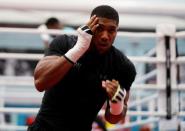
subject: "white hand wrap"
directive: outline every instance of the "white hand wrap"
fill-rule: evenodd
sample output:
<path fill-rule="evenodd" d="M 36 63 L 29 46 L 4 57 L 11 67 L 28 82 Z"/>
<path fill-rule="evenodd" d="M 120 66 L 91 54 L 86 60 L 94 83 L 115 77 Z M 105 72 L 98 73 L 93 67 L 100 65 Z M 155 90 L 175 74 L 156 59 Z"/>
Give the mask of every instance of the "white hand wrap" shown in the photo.
<path fill-rule="evenodd" d="M 112 98 L 112 102 L 117 103 L 115 102 L 123 101 L 126 95 L 126 90 L 125 89 L 121 89 L 120 85 L 119 85 L 116 92 Z"/>
<path fill-rule="evenodd" d="M 114 96 L 113 96 L 111 101 L 109 101 L 110 105 L 110 110 L 111 114 L 116 115 L 120 115 L 118 114 L 122 113 L 124 107 L 126 107 L 124 104 L 124 100 L 126 95 L 126 91 L 124 88 L 123 91 L 120 87 L 120 85 L 119 85 L 117 90 Z"/>
<path fill-rule="evenodd" d="M 92 37 L 92 33 L 90 29 L 89 30 L 88 26 L 82 26 L 84 27 L 79 27 L 77 30 L 78 38 L 77 42 L 73 48 L 68 51 L 65 55 L 65 56 L 73 62 L 76 63 L 77 60 L 86 52 L 90 45 Z"/>

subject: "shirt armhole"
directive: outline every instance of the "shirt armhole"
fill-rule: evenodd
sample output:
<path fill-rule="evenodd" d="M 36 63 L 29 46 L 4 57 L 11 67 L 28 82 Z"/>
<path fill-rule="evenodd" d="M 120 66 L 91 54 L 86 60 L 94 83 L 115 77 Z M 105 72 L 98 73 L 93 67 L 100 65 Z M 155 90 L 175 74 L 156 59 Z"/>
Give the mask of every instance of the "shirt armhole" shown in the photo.
<path fill-rule="evenodd" d="M 68 40 L 68 36 L 64 35 L 60 36 L 59 36 L 54 39 L 51 43 L 48 49 L 45 50 L 45 56 L 55 55 L 57 56 L 61 56 L 65 54 L 68 50 L 69 46 L 68 48 L 69 45 L 67 44 L 69 44 L 67 38 Z"/>

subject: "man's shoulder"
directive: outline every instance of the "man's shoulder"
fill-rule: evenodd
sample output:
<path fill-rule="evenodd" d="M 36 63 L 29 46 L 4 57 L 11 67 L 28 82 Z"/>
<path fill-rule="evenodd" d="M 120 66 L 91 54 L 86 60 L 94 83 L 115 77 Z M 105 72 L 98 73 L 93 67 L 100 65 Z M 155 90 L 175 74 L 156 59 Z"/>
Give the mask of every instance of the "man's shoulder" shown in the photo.
<path fill-rule="evenodd" d="M 117 48 L 113 46 L 113 51 L 114 51 L 116 55 L 125 56 L 125 55 L 122 51 Z"/>
<path fill-rule="evenodd" d="M 64 35 L 59 35 L 55 38 L 59 40 L 72 41 L 76 41 L 77 40 L 77 36 L 73 35 L 72 35 L 62 34 Z"/>
<path fill-rule="evenodd" d="M 71 36 L 67 35 L 63 34 L 65 35 L 60 35 L 56 36 L 49 46 L 49 47 L 45 52 L 46 55 L 62 55 L 67 52 L 67 51 L 73 47 L 76 42 L 76 38 L 75 36 Z"/>
<path fill-rule="evenodd" d="M 113 47 L 113 51 L 114 53 L 113 54 L 119 59 L 123 59 L 124 60 L 129 58 L 122 52 L 122 51 L 115 47 Z"/>
<path fill-rule="evenodd" d="M 67 45 L 74 46 L 74 44 L 75 44 L 77 40 L 77 36 L 73 35 L 69 35 L 63 34 L 64 35 L 60 35 L 55 38 L 54 43 L 60 44 L 64 43 L 62 44 L 66 43 Z"/>
<path fill-rule="evenodd" d="M 75 44 L 77 40 L 77 36 L 73 35 L 66 35 L 67 37 L 68 43 L 70 43 L 72 44 L 73 47 L 74 45 Z"/>
<path fill-rule="evenodd" d="M 131 68 L 135 69 L 135 67 L 132 61 L 120 50 L 114 47 L 114 49 L 113 47 L 114 53 L 117 59 L 120 63 L 120 64 L 128 67 Z"/>

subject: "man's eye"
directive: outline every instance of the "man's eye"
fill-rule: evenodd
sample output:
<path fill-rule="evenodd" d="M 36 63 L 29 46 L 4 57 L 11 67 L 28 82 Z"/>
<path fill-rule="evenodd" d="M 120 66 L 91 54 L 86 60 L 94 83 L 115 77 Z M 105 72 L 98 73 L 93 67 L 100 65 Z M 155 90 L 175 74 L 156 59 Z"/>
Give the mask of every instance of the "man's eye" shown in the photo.
<path fill-rule="evenodd" d="M 103 31 L 103 28 L 99 27 L 97 29 L 98 33 L 99 32 Z"/>
<path fill-rule="evenodd" d="M 110 29 L 109 32 L 111 33 L 113 33 L 117 30 L 113 29 Z"/>

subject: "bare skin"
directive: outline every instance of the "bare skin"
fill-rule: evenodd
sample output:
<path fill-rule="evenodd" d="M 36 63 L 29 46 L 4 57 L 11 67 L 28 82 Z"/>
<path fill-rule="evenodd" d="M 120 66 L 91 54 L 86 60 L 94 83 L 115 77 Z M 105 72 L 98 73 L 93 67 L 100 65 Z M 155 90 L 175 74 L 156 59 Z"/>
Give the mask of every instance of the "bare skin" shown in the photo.
<path fill-rule="evenodd" d="M 95 48 L 100 54 L 102 54 L 108 51 L 111 47 L 114 42 L 115 38 L 117 34 L 118 25 L 117 24 L 115 20 L 99 17 L 98 23 L 99 25 L 95 31 L 91 42 L 92 44 L 91 43 L 91 48 Z"/>
<path fill-rule="evenodd" d="M 50 88 L 62 79 L 68 71 L 72 68 L 73 64 L 72 64 L 66 60 L 62 55 L 62 57 L 56 56 L 47 56 L 43 58 L 42 58 L 37 65 L 34 72 L 35 85 L 38 91 L 42 91 L 46 90 Z"/>

